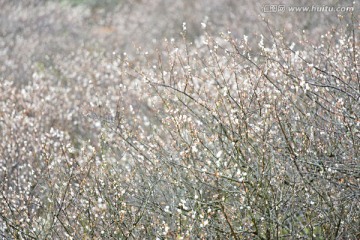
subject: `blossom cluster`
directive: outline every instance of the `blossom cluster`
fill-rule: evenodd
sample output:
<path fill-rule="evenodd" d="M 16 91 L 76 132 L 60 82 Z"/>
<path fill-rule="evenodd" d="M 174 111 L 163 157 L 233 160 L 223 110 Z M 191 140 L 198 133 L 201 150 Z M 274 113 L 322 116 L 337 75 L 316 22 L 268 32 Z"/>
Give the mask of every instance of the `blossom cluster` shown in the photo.
<path fill-rule="evenodd" d="M 110 32 L 123 32 L 126 27 L 142 26 L 142 18 L 129 14 L 127 26 L 107 27 L 113 20 L 121 22 L 115 13 L 137 11 L 144 3 L 117 5 L 113 13 L 96 1 L 89 5 L 69 6 L 64 3 L 64 14 L 58 8 L 60 3 L 50 1 L 39 6 L 33 0 L 19 4 L 4 4 L 4 9 L 20 9 L 21 14 L 9 13 L 6 20 L 20 26 L 17 34 L 3 27 L 0 54 L 6 57 L 0 70 L 0 235 L 5 239 L 214 239 L 359 239 L 360 189 L 360 100 L 358 15 L 331 17 L 337 28 L 290 34 L 287 29 L 278 29 L 278 23 L 263 18 L 263 33 L 243 35 L 229 31 L 214 33 L 214 29 L 224 30 L 208 17 L 178 23 L 180 34 L 154 41 L 155 49 L 145 45 L 125 52 Z M 207 14 L 220 3 L 213 1 L 206 6 L 201 2 L 178 1 L 176 7 L 204 8 Z M 46 16 L 50 27 L 35 27 L 26 32 L 22 26 L 28 21 L 35 26 L 43 24 L 40 20 Z M 63 36 L 48 34 L 54 31 L 59 34 L 66 23 L 73 23 Z M 59 48 L 51 50 L 51 43 L 43 53 L 36 51 L 48 41 Z M 160 26 L 148 34 L 157 37 L 165 29 Z M 91 29 L 91 35 L 75 35 L 84 28 Z M 108 35 L 114 49 L 103 43 Z M 28 43 L 29 52 L 22 49 L 24 41 Z M 231 7 L 237 1 L 224 1 Z M 97 36 L 99 40 L 88 40 L 89 36 Z M 60 14 L 63 24 L 55 19 Z M 313 35 L 322 32 L 317 40 Z M 113 7 L 114 1 L 105 1 Z M 200 20 L 194 32 L 195 21 Z M 77 41 L 71 42 L 73 33 Z M 230 19 L 229 24 L 237 21 Z"/>

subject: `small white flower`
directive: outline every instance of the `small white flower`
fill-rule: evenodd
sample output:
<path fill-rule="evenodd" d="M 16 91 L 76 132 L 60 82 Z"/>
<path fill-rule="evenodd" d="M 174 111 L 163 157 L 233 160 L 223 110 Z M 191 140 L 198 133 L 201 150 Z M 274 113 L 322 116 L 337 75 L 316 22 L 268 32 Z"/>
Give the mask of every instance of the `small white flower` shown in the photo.
<path fill-rule="evenodd" d="M 291 50 L 293 50 L 295 46 L 295 43 L 293 42 L 290 47 Z"/>
<path fill-rule="evenodd" d="M 186 22 L 183 22 L 183 31 L 186 31 L 187 27 L 186 29 Z"/>
<path fill-rule="evenodd" d="M 244 41 L 246 45 L 248 41 L 248 36 L 244 35 Z"/>
<path fill-rule="evenodd" d="M 101 126 L 101 122 L 100 121 L 96 121 L 95 126 L 95 127 L 100 128 Z"/>
<path fill-rule="evenodd" d="M 208 225 L 208 220 L 205 220 L 204 222 L 200 224 L 200 227 L 204 227 Z"/>

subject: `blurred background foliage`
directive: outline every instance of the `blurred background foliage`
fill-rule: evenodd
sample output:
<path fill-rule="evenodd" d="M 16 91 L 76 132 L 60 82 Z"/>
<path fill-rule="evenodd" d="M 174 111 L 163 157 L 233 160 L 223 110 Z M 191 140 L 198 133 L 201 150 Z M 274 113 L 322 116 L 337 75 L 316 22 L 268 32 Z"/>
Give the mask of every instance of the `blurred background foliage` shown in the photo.
<path fill-rule="evenodd" d="M 165 38 L 181 38 L 180 34 L 184 21 L 187 25 L 187 39 L 195 43 L 201 40 L 201 36 L 206 32 L 211 35 L 217 35 L 223 32 L 231 31 L 234 38 L 241 38 L 245 35 L 258 38 L 261 33 L 265 36 L 270 34 L 268 27 L 264 22 L 263 17 L 272 25 L 272 31 L 286 32 L 289 41 L 296 40 L 305 30 L 311 37 L 311 43 L 319 42 L 321 36 L 331 29 L 335 29 L 338 23 L 338 13 L 330 12 L 307 13 L 303 12 L 297 13 L 264 13 L 263 8 L 269 1 L 233 0 L 201 0 L 197 1 L 183 0 L 176 1 L 158 0 L 147 1 L 143 0 L 130 1 L 126 0 L 64 0 L 58 1 L 50 0 L 0 0 L 0 46 L 6 58 L 0 58 L 2 76 L 21 82 L 26 82 L 29 78 L 32 63 L 39 60 L 43 61 L 44 56 L 66 55 L 70 52 L 84 46 L 96 49 L 106 49 L 110 51 L 134 53 L 140 48 L 145 49 L 157 49 Z M 320 2 L 316 1 L 296 1 L 286 0 L 281 3 L 287 6 L 352 6 L 353 1 L 341 1 L 329 0 Z M 344 22 L 350 23 L 353 21 L 350 13 L 341 13 Z M 206 23 L 207 27 L 205 31 L 201 28 L 201 23 Z M 358 15 L 358 9 L 356 5 L 354 15 Z"/>

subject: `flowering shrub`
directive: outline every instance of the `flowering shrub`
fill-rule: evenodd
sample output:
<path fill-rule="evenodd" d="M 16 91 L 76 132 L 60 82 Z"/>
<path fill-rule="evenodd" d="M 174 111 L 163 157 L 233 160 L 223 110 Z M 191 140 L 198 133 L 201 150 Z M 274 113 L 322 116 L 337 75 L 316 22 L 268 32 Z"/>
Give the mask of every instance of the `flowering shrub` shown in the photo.
<path fill-rule="evenodd" d="M 59 51 L 27 60 L 23 74 L 31 72 L 26 81 L 15 81 L 23 75 L 10 71 L 0 76 L 0 137 L 0 233 L 3 239 L 140 239 L 291 239 L 304 238 L 327 239 L 359 239 L 359 213 L 360 99 L 358 18 L 352 14 L 349 19 L 341 17 L 337 20 L 338 27 L 325 32 L 318 40 L 305 32 L 299 35 L 277 30 L 277 26 L 265 19 L 263 25 L 268 29 L 267 33 L 242 37 L 230 32 L 215 34 L 209 30 L 211 23 L 203 22 L 195 35 L 189 34 L 189 25 L 183 22 L 181 36 L 160 41 L 156 50 L 138 48 L 127 54 L 119 51 L 111 52 L 100 44 L 90 42 L 64 54 Z M 16 69 L 21 60 L 11 62 L 11 49 L 4 52 L 9 58 L 5 65 Z M 70 8 L 81 29 L 83 18 L 75 14 L 79 9 Z M 56 12 L 55 3 L 49 3 L 49 8 Z M 5 37 L 1 44 L 6 45 L 11 37 Z"/>

